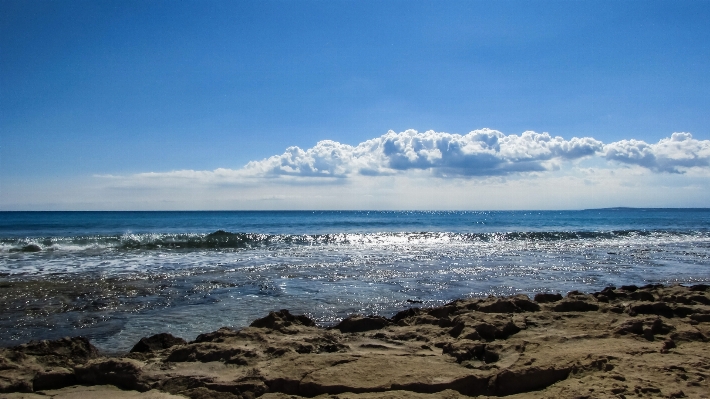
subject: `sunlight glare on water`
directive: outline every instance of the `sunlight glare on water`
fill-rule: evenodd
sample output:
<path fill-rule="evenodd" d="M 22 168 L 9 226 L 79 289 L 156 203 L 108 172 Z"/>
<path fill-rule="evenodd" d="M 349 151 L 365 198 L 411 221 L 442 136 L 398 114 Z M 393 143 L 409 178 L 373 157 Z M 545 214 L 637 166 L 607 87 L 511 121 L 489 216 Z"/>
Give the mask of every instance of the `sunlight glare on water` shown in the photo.
<path fill-rule="evenodd" d="M 223 220 L 210 213 L 205 214 L 203 230 L 186 232 L 165 231 L 163 224 L 178 225 L 182 214 L 153 216 L 161 222 L 147 222 L 144 215 L 133 221 L 132 233 L 118 234 L 100 222 L 80 235 L 66 236 L 39 229 L 34 236 L 15 235 L 7 225 L 0 224 L 0 299 L 6 311 L 0 318 L 0 341 L 4 346 L 32 340 L 84 334 L 103 350 L 126 351 L 143 336 L 166 331 L 188 339 L 223 326 L 242 327 L 273 310 L 285 308 L 310 315 L 323 325 L 332 324 L 352 313 L 390 315 L 409 306 L 435 306 L 462 297 L 577 290 L 599 290 L 608 285 L 660 283 L 691 283 L 710 280 L 710 235 L 707 230 L 708 210 L 689 214 L 675 211 L 672 218 L 660 211 L 650 217 L 632 213 L 624 218 L 573 213 L 538 215 L 510 213 L 493 214 L 501 231 L 495 231 L 495 225 L 486 225 L 485 231 L 476 230 L 481 214 L 397 213 L 371 214 L 325 214 L 313 219 L 307 214 L 265 213 L 263 226 L 258 226 L 259 215 L 226 214 Z M 235 223 L 244 216 L 253 230 L 221 228 Z M 303 231 L 309 221 L 313 222 L 310 234 Z M 32 219 L 23 228 L 32 231 Z M 77 216 L 68 214 L 66 224 Z M 613 218 L 618 225 L 608 228 Z M 543 216 L 549 216 L 547 230 Z"/>

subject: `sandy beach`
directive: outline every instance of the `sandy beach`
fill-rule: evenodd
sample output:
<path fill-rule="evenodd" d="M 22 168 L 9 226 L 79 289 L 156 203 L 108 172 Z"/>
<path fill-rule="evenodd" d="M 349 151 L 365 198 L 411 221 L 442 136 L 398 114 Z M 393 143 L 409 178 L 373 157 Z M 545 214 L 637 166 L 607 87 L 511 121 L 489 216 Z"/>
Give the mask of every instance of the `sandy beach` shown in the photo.
<path fill-rule="evenodd" d="M 595 293 L 537 294 L 532 300 L 525 295 L 458 300 L 437 308 L 408 308 L 391 318 L 353 315 L 331 328 L 320 328 L 306 316 L 293 315 L 286 310 L 273 312 L 240 330 L 224 328 L 201 335 L 190 343 L 166 333 L 144 338 L 123 356 L 103 356 L 85 339 L 77 337 L 51 341 L 37 341 L 0 350 L 0 398 L 67 398 L 92 397 L 115 398 L 292 398 L 307 397 L 368 398 L 549 397 L 572 398 L 645 397 L 709 397 L 710 354 L 707 342 L 710 332 L 710 289 L 707 285 L 681 286 L 648 285 L 611 287 Z"/>

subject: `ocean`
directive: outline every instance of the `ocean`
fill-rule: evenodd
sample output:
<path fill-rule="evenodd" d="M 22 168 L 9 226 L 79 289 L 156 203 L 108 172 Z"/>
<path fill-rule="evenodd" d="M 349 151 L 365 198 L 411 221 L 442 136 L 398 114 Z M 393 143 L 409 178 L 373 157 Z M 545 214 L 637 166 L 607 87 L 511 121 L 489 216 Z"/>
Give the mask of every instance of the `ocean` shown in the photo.
<path fill-rule="evenodd" d="M 126 351 L 142 337 L 165 331 L 189 340 L 223 326 L 240 328 L 273 310 L 288 309 L 297 314 L 305 313 L 326 327 L 353 313 L 390 316 L 407 307 L 437 306 L 458 298 L 543 292 L 594 291 L 608 286 L 710 282 L 710 209 L 638 209 L 616 208 L 572 211 L 493 211 L 489 212 L 363 211 L 88 212 L 0 212 L 0 346 L 16 345 L 31 340 L 83 335 L 108 354 Z"/>

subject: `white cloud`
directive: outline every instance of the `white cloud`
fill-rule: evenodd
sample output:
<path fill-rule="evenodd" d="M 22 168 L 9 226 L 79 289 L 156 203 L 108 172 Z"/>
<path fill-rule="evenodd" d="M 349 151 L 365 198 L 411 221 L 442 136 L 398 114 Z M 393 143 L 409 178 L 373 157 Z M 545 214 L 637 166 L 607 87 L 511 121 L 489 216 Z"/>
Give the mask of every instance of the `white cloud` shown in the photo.
<path fill-rule="evenodd" d="M 514 173 L 549 170 L 552 160 L 572 160 L 593 155 L 603 149 L 603 143 L 592 138 L 573 138 L 569 140 L 551 136 L 547 133 L 525 132 L 520 135 L 506 135 L 496 130 L 482 129 L 463 135 L 429 131 L 422 133 L 413 130 L 397 133 L 391 131 L 380 137 L 352 146 L 328 140 L 317 143 L 314 147 L 304 150 L 297 147 L 289 147 L 285 153 L 259 161 L 250 162 L 244 169 L 249 175 L 272 176 L 281 176 L 285 175 L 311 177 L 319 176 L 336 177 L 346 177 L 354 175 L 391 175 L 410 170 L 425 170 L 436 176 L 496 176 Z"/>
<path fill-rule="evenodd" d="M 693 139 L 691 133 L 673 133 L 670 138 L 664 138 L 656 144 L 649 144 L 643 141 L 635 140 L 623 140 L 605 145 L 603 152 L 606 159 L 623 163 L 642 166 L 656 172 L 682 173 L 689 168 L 704 168 L 710 166 L 710 141 Z"/>
<path fill-rule="evenodd" d="M 397 133 L 390 131 L 384 135 L 353 146 L 330 140 L 324 140 L 305 150 L 295 146 L 287 148 L 285 152 L 259 161 L 252 161 L 240 169 L 219 168 L 212 171 L 181 170 L 168 172 L 149 172 L 132 175 L 129 181 L 146 185 L 177 184 L 186 180 L 207 184 L 264 184 L 264 179 L 296 184 L 306 181 L 330 184 L 358 176 L 390 176 L 403 175 L 444 178 L 480 178 L 550 172 L 559 169 L 567 162 L 585 159 L 598 159 L 616 163 L 639 166 L 654 172 L 682 173 L 691 168 L 706 168 L 710 166 L 710 141 L 693 139 L 690 133 L 675 133 L 653 145 L 639 140 L 623 140 L 607 144 L 590 137 L 566 139 L 546 133 L 527 131 L 519 135 L 506 135 L 496 130 L 482 129 L 463 135 L 429 131 L 421 133 L 413 130 Z M 99 176 L 121 182 L 126 180 L 126 176 L 110 176 Z"/>
<path fill-rule="evenodd" d="M 332 141 L 323 141 L 308 149 L 290 147 L 283 154 L 251 162 L 241 169 L 190 170 L 95 176 L 91 178 L 42 182 L 18 181 L 4 186 L 0 196 L 0 210 L 174 209 L 572 209 L 617 206 L 707 206 L 710 190 L 710 141 L 693 139 L 689 133 L 677 133 L 652 145 L 639 140 L 624 140 L 607 144 L 589 137 L 565 139 L 544 133 L 526 132 L 519 135 L 506 135 L 495 130 L 483 129 L 464 135 L 409 130 L 401 133 L 391 132 L 353 146 Z"/>

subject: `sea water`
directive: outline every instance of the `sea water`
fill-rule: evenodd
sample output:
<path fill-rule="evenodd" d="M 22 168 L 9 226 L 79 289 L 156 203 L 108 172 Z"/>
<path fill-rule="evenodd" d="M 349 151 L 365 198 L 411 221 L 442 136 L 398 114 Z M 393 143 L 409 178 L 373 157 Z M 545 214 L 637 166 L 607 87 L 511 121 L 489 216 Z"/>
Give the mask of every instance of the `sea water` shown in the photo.
<path fill-rule="evenodd" d="M 309 315 L 322 325 L 330 325 L 352 313 L 390 315 L 407 307 L 440 305 L 457 298 L 544 292 L 593 291 L 612 285 L 658 283 L 690 284 L 710 281 L 710 209 L 617 209 L 558 211 L 434 212 L 415 211 L 181 212 L 0 212 L 0 346 L 14 345 L 31 340 L 83 335 L 105 352 L 126 351 L 142 337 L 165 331 L 189 339 L 224 326 L 240 328 L 273 310 L 284 309 Z"/>

